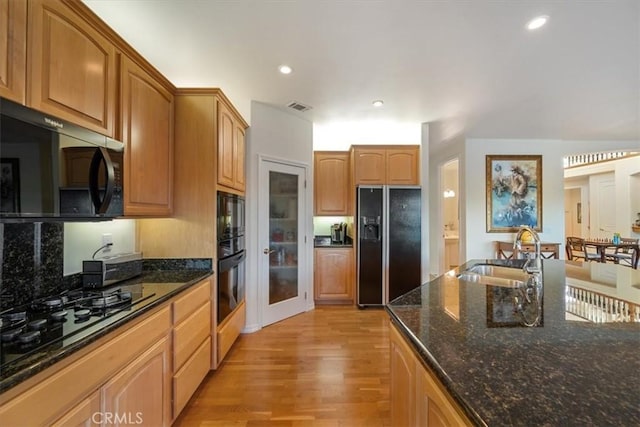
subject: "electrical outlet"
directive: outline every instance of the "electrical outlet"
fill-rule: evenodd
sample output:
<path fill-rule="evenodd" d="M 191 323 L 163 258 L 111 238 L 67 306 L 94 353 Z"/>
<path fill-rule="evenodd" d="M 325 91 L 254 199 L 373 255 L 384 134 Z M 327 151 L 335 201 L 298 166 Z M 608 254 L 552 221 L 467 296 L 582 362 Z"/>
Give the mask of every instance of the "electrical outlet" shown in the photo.
<path fill-rule="evenodd" d="M 113 244 L 113 237 L 111 233 L 106 233 L 102 234 L 102 245 Z"/>

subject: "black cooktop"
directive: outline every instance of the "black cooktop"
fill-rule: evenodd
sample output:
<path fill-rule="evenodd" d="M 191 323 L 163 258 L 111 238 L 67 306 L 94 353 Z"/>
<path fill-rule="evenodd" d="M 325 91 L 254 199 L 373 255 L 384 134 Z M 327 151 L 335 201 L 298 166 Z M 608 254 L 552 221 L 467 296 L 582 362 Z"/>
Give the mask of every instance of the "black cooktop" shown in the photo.
<path fill-rule="evenodd" d="M 152 301 L 155 294 L 144 294 L 141 285 L 132 285 L 124 287 L 116 286 L 99 290 L 74 290 L 36 300 L 23 306 L 15 307 L 0 312 L 0 372 L 4 371 L 9 365 L 44 351 L 50 351 L 52 347 L 63 348 L 144 306 Z"/>

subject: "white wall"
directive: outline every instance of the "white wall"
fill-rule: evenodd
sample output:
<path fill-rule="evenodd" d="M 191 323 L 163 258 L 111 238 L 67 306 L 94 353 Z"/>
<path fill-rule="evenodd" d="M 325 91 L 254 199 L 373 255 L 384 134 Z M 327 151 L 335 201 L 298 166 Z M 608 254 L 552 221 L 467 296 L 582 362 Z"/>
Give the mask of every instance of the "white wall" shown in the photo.
<path fill-rule="evenodd" d="M 246 293 L 247 315 L 244 332 L 256 331 L 262 327 L 258 297 L 258 283 L 259 261 L 263 255 L 258 236 L 258 192 L 260 187 L 259 178 L 259 155 L 291 161 L 308 166 L 306 196 L 307 214 L 304 218 L 306 222 L 303 226 L 308 237 L 306 247 L 299 249 L 306 254 L 307 277 L 302 284 L 309 296 L 309 309 L 313 308 L 313 225 L 312 221 L 313 209 L 313 176 L 312 172 L 313 154 L 313 132 L 312 123 L 293 115 L 263 103 L 252 101 L 251 106 L 252 124 L 247 133 L 247 167 L 246 210 L 247 229 L 246 234 L 247 257 L 246 262 Z"/>
<path fill-rule="evenodd" d="M 442 129 L 443 123 L 430 123 L 427 128 L 431 138 L 427 141 L 423 141 L 423 159 L 427 164 L 426 170 L 429 172 L 423 182 L 423 188 L 429 188 L 426 204 L 428 223 L 424 228 L 428 228 L 427 245 L 424 250 L 428 252 L 425 265 L 431 275 L 439 274 L 440 266 L 440 257 L 444 257 L 445 246 L 444 241 L 441 237 L 443 232 L 441 226 L 443 222 L 442 216 L 444 200 L 441 193 L 442 183 L 440 171 L 440 166 L 457 158 L 459 162 L 459 181 L 457 198 L 459 198 L 459 214 L 458 233 L 460 237 L 460 252 L 464 253 L 465 214 L 464 210 L 465 200 L 464 174 L 465 154 L 464 148 L 465 144 L 464 135 L 457 135 L 443 141 L 442 136 L 447 129 Z M 429 235 L 434 237 L 428 240 Z M 424 158 L 425 154 L 429 157 Z"/>
<path fill-rule="evenodd" d="M 466 246 L 464 254 L 465 260 L 481 258 L 495 258 L 494 240 L 513 240 L 514 233 L 486 233 L 485 170 L 485 156 L 489 154 L 519 154 L 542 155 L 543 183 L 542 222 L 543 230 L 540 236 L 543 241 L 564 243 L 564 172 L 562 157 L 572 154 L 629 149 L 638 149 L 638 141 L 582 141 L 503 139 L 468 139 L 465 143 L 465 157 L 469 162 L 461 162 L 461 190 L 465 194 L 460 196 L 464 202 L 464 219 L 461 211 L 461 233 L 466 230 L 465 236 Z M 630 183 L 628 179 L 615 190 L 628 195 Z M 627 204 L 619 210 L 627 212 L 631 210 Z M 636 170 L 640 169 L 631 166 L 630 169 Z M 561 256 L 565 253 L 562 249 Z"/>
<path fill-rule="evenodd" d="M 408 123 L 380 120 L 370 120 L 366 121 L 346 122 L 334 122 L 326 124 L 313 124 L 313 151 L 333 150 L 340 151 L 348 151 L 350 146 L 358 144 L 367 145 L 419 145 L 421 140 L 421 125 L 417 123 Z"/>
<path fill-rule="evenodd" d="M 135 228 L 135 220 L 131 219 L 116 219 L 118 220 L 95 222 L 68 222 L 64 224 L 64 276 L 74 274 L 82 271 L 82 261 L 90 259 L 95 251 L 102 246 L 102 238 L 103 234 L 108 233 L 112 234 L 113 245 L 109 250 L 99 252 L 96 256 L 97 259 L 101 256 L 134 252 L 136 235 Z"/>

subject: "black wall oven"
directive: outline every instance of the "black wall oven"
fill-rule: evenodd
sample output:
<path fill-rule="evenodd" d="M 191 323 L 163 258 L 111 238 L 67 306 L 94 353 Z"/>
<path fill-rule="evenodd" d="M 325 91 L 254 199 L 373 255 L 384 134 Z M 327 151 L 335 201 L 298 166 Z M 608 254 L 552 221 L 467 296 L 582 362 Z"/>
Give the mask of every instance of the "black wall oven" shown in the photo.
<path fill-rule="evenodd" d="M 218 192 L 217 197 L 218 272 L 217 315 L 218 324 L 222 323 L 245 298 L 245 250 L 244 237 L 245 225 L 244 198 L 230 193 Z"/>

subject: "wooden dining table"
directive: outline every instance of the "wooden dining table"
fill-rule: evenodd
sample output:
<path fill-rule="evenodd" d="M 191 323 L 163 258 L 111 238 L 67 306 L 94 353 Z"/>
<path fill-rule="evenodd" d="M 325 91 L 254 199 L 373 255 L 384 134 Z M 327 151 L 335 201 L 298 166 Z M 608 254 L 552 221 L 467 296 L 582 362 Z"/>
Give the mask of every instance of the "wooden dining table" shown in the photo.
<path fill-rule="evenodd" d="M 637 269 L 640 256 L 640 245 L 637 243 L 620 243 L 616 244 L 612 242 L 614 241 L 585 239 L 584 243 L 586 247 L 595 247 L 597 253 L 600 257 L 599 262 L 606 262 L 607 249 L 615 249 L 628 248 L 633 250 L 632 264 L 632 268 Z"/>

